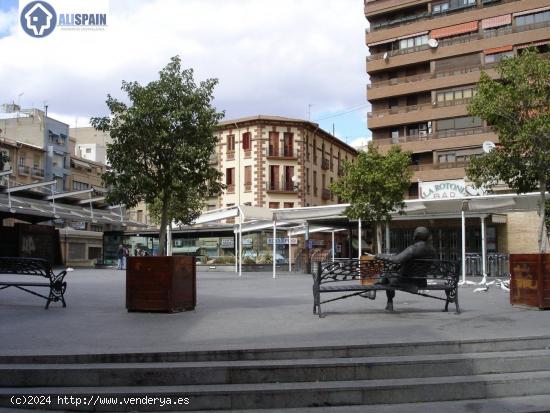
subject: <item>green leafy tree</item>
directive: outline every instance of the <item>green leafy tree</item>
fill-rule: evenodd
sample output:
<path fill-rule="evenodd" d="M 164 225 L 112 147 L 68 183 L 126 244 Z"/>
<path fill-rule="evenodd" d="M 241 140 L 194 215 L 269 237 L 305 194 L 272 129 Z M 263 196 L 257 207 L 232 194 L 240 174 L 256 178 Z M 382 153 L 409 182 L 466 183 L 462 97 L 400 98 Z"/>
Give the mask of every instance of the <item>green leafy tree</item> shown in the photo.
<path fill-rule="evenodd" d="M 411 159 L 409 152 L 403 152 L 399 146 L 392 146 L 386 155 L 381 154 L 376 146 L 371 142 L 368 147 L 368 152 L 361 151 L 353 163 L 347 161 L 343 162 L 344 176 L 332 185 L 331 189 L 336 195 L 350 203 L 345 213 L 349 218 L 360 219 L 369 226 L 382 222 L 390 222 L 393 210 L 401 212 L 405 205 L 403 201 L 405 192 L 409 187 L 412 174 L 410 169 Z"/>
<path fill-rule="evenodd" d="M 193 78 L 193 69 L 181 69 L 181 59 L 176 55 L 160 73 L 159 79 L 142 86 L 138 83 L 123 81 L 121 89 L 126 93 L 131 104 L 127 104 L 108 95 L 106 103 L 111 113 L 109 117 L 93 117 L 90 124 L 98 130 L 111 133 L 112 143 L 107 146 L 107 153 L 112 169 L 104 174 L 103 178 L 108 189 L 107 202 L 133 207 L 142 201 L 152 206 L 158 215 L 160 224 L 160 255 L 164 255 L 166 226 L 174 220 L 184 225 L 190 223 L 199 216 L 206 198 L 218 194 L 224 186 L 219 182 L 221 174 L 210 165 L 209 158 L 215 149 L 217 142 L 214 132 L 218 122 L 224 117 L 212 105 L 214 87 L 217 83 L 217 79 L 208 79 L 197 85 Z"/>
<path fill-rule="evenodd" d="M 547 237 L 545 225 L 545 195 L 550 177 L 550 61 L 532 50 L 527 50 L 520 55 L 512 58 L 503 59 L 497 67 L 498 79 L 492 79 L 487 73 L 482 72 L 476 95 L 472 100 L 469 107 L 470 114 L 481 117 L 494 127 L 499 139 L 497 147 L 488 154 L 472 159 L 467 169 L 467 176 L 478 186 L 483 186 L 490 189 L 500 182 L 504 182 L 518 193 L 540 190 L 539 211 L 540 218 L 539 237 L 539 251 L 544 252 L 547 247 Z"/>

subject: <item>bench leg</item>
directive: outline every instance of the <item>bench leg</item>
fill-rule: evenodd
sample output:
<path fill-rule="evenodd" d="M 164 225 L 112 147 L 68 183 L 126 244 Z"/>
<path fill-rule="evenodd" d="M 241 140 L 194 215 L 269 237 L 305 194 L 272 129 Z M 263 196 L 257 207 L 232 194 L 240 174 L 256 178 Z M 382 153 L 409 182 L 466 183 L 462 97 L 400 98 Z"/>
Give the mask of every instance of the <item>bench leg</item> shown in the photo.
<path fill-rule="evenodd" d="M 385 309 L 392 312 L 394 311 L 393 304 L 393 299 L 395 296 L 395 291 L 393 290 L 386 290 L 387 300 L 387 304 Z"/>
<path fill-rule="evenodd" d="M 458 296 L 458 295 L 457 293 L 454 299 L 456 310 L 455 314 L 460 314 L 461 312 L 459 305 Z"/>

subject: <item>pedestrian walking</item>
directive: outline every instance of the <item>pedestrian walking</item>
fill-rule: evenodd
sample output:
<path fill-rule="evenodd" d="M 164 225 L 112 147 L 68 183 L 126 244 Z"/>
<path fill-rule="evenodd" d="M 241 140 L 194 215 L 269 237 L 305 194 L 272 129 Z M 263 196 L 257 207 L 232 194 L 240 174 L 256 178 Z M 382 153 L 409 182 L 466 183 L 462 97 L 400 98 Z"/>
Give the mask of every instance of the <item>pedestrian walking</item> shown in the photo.
<path fill-rule="evenodd" d="M 124 246 L 121 244 L 120 244 L 117 251 L 118 263 L 117 269 L 120 270 L 124 269 L 123 268 L 124 254 Z"/>

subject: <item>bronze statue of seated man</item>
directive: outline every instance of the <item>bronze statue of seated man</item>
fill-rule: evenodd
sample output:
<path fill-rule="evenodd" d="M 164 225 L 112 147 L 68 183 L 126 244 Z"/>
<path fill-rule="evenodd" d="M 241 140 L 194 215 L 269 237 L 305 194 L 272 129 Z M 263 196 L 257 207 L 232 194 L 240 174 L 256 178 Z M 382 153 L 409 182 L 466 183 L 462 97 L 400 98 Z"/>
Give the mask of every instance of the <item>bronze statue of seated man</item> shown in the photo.
<path fill-rule="evenodd" d="M 412 271 L 411 266 L 407 264 L 414 259 L 427 259 L 436 258 L 437 254 L 431 242 L 431 235 L 429 231 L 426 227 L 417 227 L 414 232 L 413 237 L 414 244 L 397 254 L 377 254 L 376 258 L 400 265 L 399 273 L 393 274 L 386 274 L 381 276 L 380 284 L 387 284 L 416 293 L 420 287 L 426 287 L 426 279 L 420 277 Z M 387 310 L 393 310 L 393 298 L 396 292 L 387 290 L 386 292 L 388 300 Z"/>

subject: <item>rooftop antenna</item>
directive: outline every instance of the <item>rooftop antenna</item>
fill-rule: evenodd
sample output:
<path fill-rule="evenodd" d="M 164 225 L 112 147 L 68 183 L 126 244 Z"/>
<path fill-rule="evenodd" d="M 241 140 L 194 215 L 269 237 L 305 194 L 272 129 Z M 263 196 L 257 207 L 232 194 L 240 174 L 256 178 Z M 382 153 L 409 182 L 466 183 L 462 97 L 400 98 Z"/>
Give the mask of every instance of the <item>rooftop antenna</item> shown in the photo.
<path fill-rule="evenodd" d="M 314 107 L 314 104 L 310 104 L 312 103 L 308 104 L 308 121 L 311 121 L 311 109 L 313 105 Z"/>

